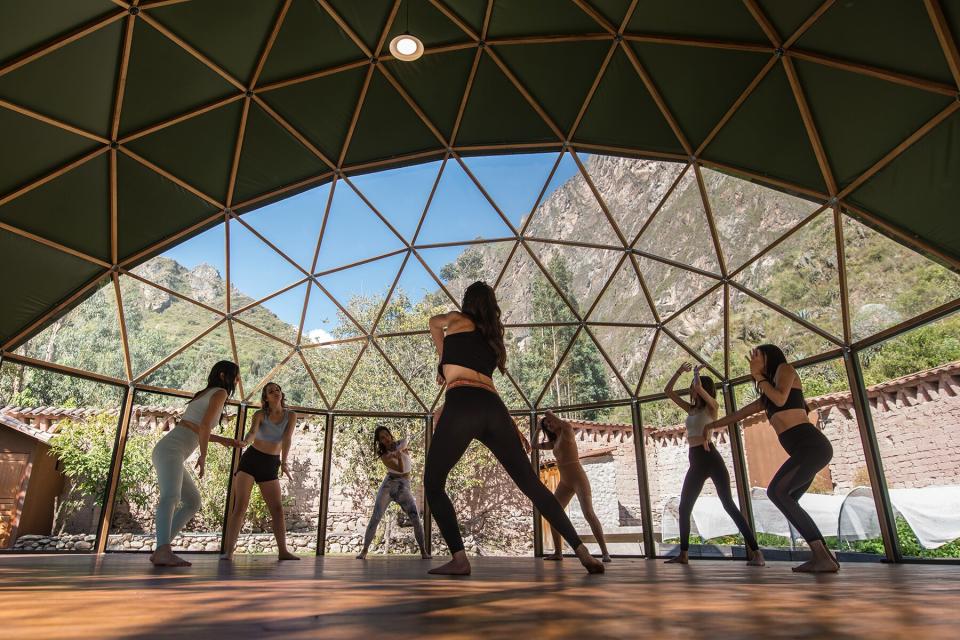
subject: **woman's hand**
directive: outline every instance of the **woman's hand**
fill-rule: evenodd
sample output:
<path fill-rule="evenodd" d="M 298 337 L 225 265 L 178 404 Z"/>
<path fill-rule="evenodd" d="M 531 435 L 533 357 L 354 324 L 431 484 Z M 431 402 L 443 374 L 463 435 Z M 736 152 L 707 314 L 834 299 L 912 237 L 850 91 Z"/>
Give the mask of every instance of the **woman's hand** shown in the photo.
<path fill-rule="evenodd" d="M 230 446 L 234 448 L 241 449 L 246 445 L 245 441 L 241 439 L 231 439 L 228 446 Z"/>
<path fill-rule="evenodd" d="M 438 372 L 436 379 L 438 386 L 443 386 L 446 382 L 444 377 L 440 374 Z"/>
<path fill-rule="evenodd" d="M 755 347 L 746 358 L 748 360 L 752 377 L 756 380 L 764 377 L 764 365 L 762 352 Z"/>
<path fill-rule="evenodd" d="M 288 479 L 292 481 L 292 477 L 288 466 L 286 462 L 281 462 L 281 466 L 280 467 L 281 473 L 287 477 Z"/>
<path fill-rule="evenodd" d="M 198 479 L 203 479 L 204 475 L 205 467 L 205 456 L 200 456 L 197 461 L 195 468 L 197 471 L 197 475 Z"/>
<path fill-rule="evenodd" d="M 692 370 L 693 368 L 692 364 L 689 362 L 683 362 L 678 369 L 679 372 L 688 372 Z"/>

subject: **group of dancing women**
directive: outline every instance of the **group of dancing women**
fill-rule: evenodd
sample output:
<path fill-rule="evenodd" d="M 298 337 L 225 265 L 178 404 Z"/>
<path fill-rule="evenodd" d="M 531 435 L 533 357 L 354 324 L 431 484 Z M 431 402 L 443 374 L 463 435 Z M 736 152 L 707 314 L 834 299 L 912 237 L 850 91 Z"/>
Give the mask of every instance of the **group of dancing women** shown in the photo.
<path fill-rule="evenodd" d="M 454 507 L 446 490 L 446 478 L 475 439 L 486 446 L 551 527 L 555 552 L 547 560 L 562 560 L 562 540 L 567 543 L 588 573 L 602 573 L 610 558 L 599 519 L 593 511 L 589 479 L 580 463 L 574 428 L 548 411 L 535 430 L 533 447 L 554 452 L 560 480 L 553 494 L 541 481 L 527 457 L 530 446 L 498 394 L 492 377 L 496 369 L 505 372 L 507 357 L 501 311 L 491 286 L 475 281 L 464 293 L 461 310 L 431 317 L 428 327 L 438 354 L 437 383 L 446 387 L 444 403 L 435 415 L 434 431 L 423 474 L 424 494 L 452 558 L 428 574 L 469 575 L 471 570 Z M 762 566 L 765 562 L 753 531 L 731 496 L 729 472 L 711 437 L 714 431 L 764 411 L 789 457 L 770 482 L 767 495 L 808 543 L 812 559 L 794 568 L 798 572 L 836 572 L 840 567 L 812 518 L 798 502 L 833 455 L 828 439 L 810 422 L 800 379 L 778 346 L 761 344 L 747 356 L 759 399 L 719 420 L 715 381 L 686 363 L 675 372 L 664 393 L 685 412 L 690 465 L 683 484 L 680 505 L 680 553 L 667 562 L 687 564 L 692 510 L 707 478 L 713 481 L 722 505 L 740 530 L 748 549 L 748 566 Z M 156 444 L 151 457 L 158 476 L 159 496 L 156 514 L 156 547 L 150 559 L 156 566 L 190 566 L 189 562 L 173 553 L 171 542 L 200 508 L 200 494 L 185 465 L 197 450 L 196 475 L 202 482 L 209 443 L 244 449 L 233 477 L 222 560 L 231 561 L 245 517 L 253 485 L 257 484 L 270 513 L 280 561 L 299 559 L 286 546 L 279 474 L 290 476 L 288 460 L 297 415 L 287 408 L 282 388 L 273 382 L 262 387 L 261 404 L 244 439 L 227 438 L 211 433 L 221 420 L 226 401 L 236 388 L 240 373 L 236 363 L 221 360 L 210 371 L 206 387 L 192 397 L 177 424 Z M 365 559 L 380 521 L 391 502 L 397 502 L 412 524 L 422 558 L 428 559 L 420 513 L 410 485 L 411 463 L 406 439 L 396 440 L 388 428 L 379 425 L 373 434 L 374 450 L 385 469 L 358 559 Z M 601 559 L 594 558 L 579 536 L 564 509 L 575 495 L 601 551 Z M 687 399 L 673 389 L 681 375 L 694 371 Z"/>

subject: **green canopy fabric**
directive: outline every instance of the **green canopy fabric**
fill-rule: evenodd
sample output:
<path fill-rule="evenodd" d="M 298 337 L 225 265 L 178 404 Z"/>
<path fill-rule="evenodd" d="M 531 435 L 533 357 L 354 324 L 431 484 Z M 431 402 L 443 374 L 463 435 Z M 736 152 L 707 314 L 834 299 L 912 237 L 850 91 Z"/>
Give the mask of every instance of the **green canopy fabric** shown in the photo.
<path fill-rule="evenodd" d="M 826 203 L 834 203 L 953 267 L 960 258 L 960 225 L 956 224 L 960 194 L 960 63 L 955 42 L 960 31 L 960 3 L 941 0 L 683 0 L 160 0 L 35 0 L 0 4 L 0 247 L 4 268 L 0 346 L 12 350 L 117 268 L 128 269 L 174 243 L 221 221 L 226 210 L 244 212 L 330 180 L 335 176 L 461 155 L 563 148 L 696 162 Z M 422 39 L 427 53 L 414 63 L 392 59 L 385 44 L 406 30 Z"/>

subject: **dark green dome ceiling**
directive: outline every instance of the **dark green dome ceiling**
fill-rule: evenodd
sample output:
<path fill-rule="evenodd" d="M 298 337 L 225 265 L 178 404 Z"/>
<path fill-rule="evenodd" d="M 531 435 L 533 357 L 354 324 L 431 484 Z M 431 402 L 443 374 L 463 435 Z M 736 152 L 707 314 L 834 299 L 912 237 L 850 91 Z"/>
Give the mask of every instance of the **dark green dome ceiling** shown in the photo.
<path fill-rule="evenodd" d="M 0 250 L 4 266 L 4 311 L 0 316 L 0 345 L 10 350 L 88 292 L 111 269 L 126 269 L 195 232 L 222 221 L 227 210 L 240 213 L 335 177 L 445 156 L 561 148 L 698 162 L 826 203 L 832 202 L 955 269 L 960 257 L 960 115 L 958 111 L 960 4 L 957 0 L 404 0 L 156 0 L 130 3 L 104 0 L 35 0 L 0 4 Z M 407 28 L 423 39 L 427 54 L 411 64 L 391 59 L 385 43 Z"/>

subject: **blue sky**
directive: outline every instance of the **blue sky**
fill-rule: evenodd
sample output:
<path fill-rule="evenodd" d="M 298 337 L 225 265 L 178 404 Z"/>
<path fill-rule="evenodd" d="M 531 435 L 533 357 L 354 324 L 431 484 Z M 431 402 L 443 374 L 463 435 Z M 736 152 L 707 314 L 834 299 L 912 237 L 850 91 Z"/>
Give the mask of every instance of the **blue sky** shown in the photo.
<path fill-rule="evenodd" d="M 447 162 L 415 245 L 507 237 L 512 233 L 459 164 L 452 159 Z M 336 184 L 315 273 L 404 248 L 405 243 L 392 232 L 346 182 Z M 326 184 L 242 216 L 245 222 L 309 271 L 332 186 Z M 557 153 L 473 157 L 463 161 L 516 228 L 532 208 L 557 158 Z M 411 241 L 442 163 L 434 162 L 353 177 L 349 180 L 407 241 Z M 230 223 L 231 275 L 234 287 L 256 300 L 301 279 L 304 275 L 241 224 Z M 404 258 L 402 254 L 320 277 L 320 282 L 344 304 L 351 294 L 378 294 L 388 289 Z M 190 268 L 206 262 L 225 275 L 224 229 L 223 224 L 172 248 L 163 254 Z M 438 287 L 419 263 L 411 257 L 399 284 L 415 301 Z M 320 329 L 329 330 L 336 324 L 336 307 L 324 296 L 313 293 L 304 332 Z M 299 287 L 264 304 L 288 324 L 300 324 L 304 287 Z M 424 257 L 435 271 L 458 256 L 463 246 L 426 250 Z M 565 154 L 547 193 L 557 188 L 578 172 L 575 161 Z"/>

